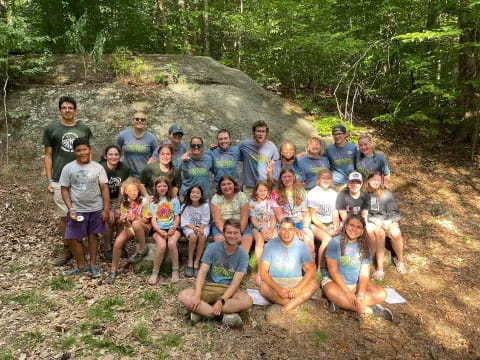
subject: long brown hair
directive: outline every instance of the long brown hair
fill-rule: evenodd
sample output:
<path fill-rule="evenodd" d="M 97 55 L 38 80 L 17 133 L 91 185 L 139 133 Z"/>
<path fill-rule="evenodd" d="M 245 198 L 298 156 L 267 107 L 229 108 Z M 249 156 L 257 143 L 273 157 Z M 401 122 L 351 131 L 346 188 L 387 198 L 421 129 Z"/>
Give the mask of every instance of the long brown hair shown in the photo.
<path fill-rule="evenodd" d="M 360 257 L 362 259 L 368 259 L 370 256 L 366 232 L 366 224 L 365 220 L 362 216 L 358 215 L 350 215 L 347 219 L 344 227 L 342 236 L 340 240 L 341 255 L 344 256 L 345 250 L 345 246 L 348 241 L 348 236 L 346 232 L 346 228 L 351 220 L 356 219 L 361 222 L 363 228 L 363 232 L 361 236 L 357 239 L 358 245 L 359 243 Z"/>
<path fill-rule="evenodd" d="M 172 193 L 172 184 L 168 177 L 164 176 L 160 176 L 156 178 L 154 185 L 154 202 L 158 202 L 160 199 L 160 195 L 157 191 L 157 185 L 160 183 L 164 183 L 167 185 L 168 189 L 167 193 L 165 196 L 168 201 L 171 201 L 173 196 Z"/>
<path fill-rule="evenodd" d="M 161 144 L 159 147 L 157 152 L 159 160 L 158 161 L 160 165 L 160 151 L 165 148 L 168 148 L 170 151 L 171 155 L 171 159 L 169 163 L 167 164 L 169 169 L 168 172 L 169 176 L 173 179 L 173 178 L 175 171 L 175 167 L 173 163 L 173 150 L 170 144 Z"/>
<path fill-rule="evenodd" d="M 278 202 L 280 205 L 284 205 L 288 203 L 288 198 L 286 194 L 286 190 L 284 185 L 281 179 L 282 175 L 288 172 L 292 174 L 294 178 L 293 187 L 293 202 L 295 206 L 301 205 L 304 200 L 302 196 L 301 187 L 297 181 L 295 173 L 292 169 L 287 167 L 283 167 L 280 172 L 279 177 L 277 188 L 278 198 Z"/>

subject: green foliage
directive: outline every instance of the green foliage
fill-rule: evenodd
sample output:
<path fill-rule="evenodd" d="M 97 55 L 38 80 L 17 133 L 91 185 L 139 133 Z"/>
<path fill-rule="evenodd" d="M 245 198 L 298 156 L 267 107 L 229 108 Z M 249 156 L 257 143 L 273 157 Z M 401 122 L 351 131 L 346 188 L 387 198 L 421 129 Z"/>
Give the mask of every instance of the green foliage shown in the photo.
<path fill-rule="evenodd" d="M 88 310 L 87 315 L 90 319 L 107 320 L 115 320 L 115 308 L 124 304 L 124 300 L 117 296 L 113 297 L 108 296 L 101 299 L 98 303 L 94 305 Z"/>
<path fill-rule="evenodd" d="M 151 306 L 158 306 L 162 304 L 162 299 L 160 296 L 159 292 L 155 290 L 151 290 L 147 289 L 142 292 L 137 296 L 136 301 L 137 305 L 140 306 L 150 305 Z"/>
<path fill-rule="evenodd" d="M 61 275 L 57 275 L 59 276 L 53 277 L 50 281 L 50 288 L 53 290 L 62 290 L 66 291 L 73 290 L 75 287 L 75 282 L 70 278 L 66 278 Z"/>
<path fill-rule="evenodd" d="M 121 345 L 116 343 L 111 339 L 100 336 L 85 335 L 81 337 L 81 341 L 92 350 L 95 349 L 103 349 L 115 352 L 121 355 L 130 356 L 135 354 L 135 350 L 131 346 L 127 345 Z"/>
<path fill-rule="evenodd" d="M 22 309 L 27 312 L 34 314 L 43 314 L 50 310 L 54 305 L 50 300 L 45 298 L 42 294 L 34 290 L 27 290 L 17 294 L 4 294 L 0 295 L 0 301 L 8 303 L 15 303 L 22 306 Z"/>
<path fill-rule="evenodd" d="M 425 30 L 422 32 L 415 32 L 407 33 L 395 36 L 394 39 L 398 39 L 405 43 L 414 42 L 419 42 L 432 40 L 436 41 L 459 36 L 462 32 L 462 29 L 454 28 L 450 26 L 445 26 L 435 30 Z"/>
<path fill-rule="evenodd" d="M 23 347 L 24 348 L 30 348 L 28 349 L 34 348 L 39 345 L 45 340 L 46 336 L 39 331 L 37 330 L 33 330 L 35 331 L 29 331 L 24 334 L 18 341 L 19 341 L 19 345 Z"/>
<path fill-rule="evenodd" d="M 121 47 L 116 49 L 115 53 L 112 56 L 112 65 L 114 70 L 116 74 L 119 79 L 129 78 L 137 82 L 141 82 L 144 81 L 144 77 L 148 69 L 146 62 L 140 57 L 132 57 L 132 54 L 127 48 Z"/>
<path fill-rule="evenodd" d="M 324 349 L 325 344 L 329 337 L 329 335 L 326 331 L 320 330 L 318 330 L 312 335 L 311 340 L 312 344 L 318 348 L 322 349 L 323 347 Z"/>
<path fill-rule="evenodd" d="M 131 334 L 134 339 L 138 340 L 141 344 L 145 345 L 151 342 L 150 335 L 150 331 L 148 327 L 147 327 L 145 323 L 139 323 L 137 324 L 136 324 Z"/>
<path fill-rule="evenodd" d="M 351 123 L 342 121 L 338 116 L 329 116 L 325 117 L 316 119 L 315 122 L 319 135 L 323 137 L 330 137 L 332 133 L 332 127 L 338 124 L 342 124 L 346 127 L 348 135 L 348 141 L 356 143 L 361 133 L 365 131 L 364 127 L 355 126 Z"/>
<path fill-rule="evenodd" d="M 11 350 L 6 349 L 2 349 L 1 351 L 0 349 L 0 360 L 13 360 L 14 358 L 12 354 Z"/>
<path fill-rule="evenodd" d="M 87 51 L 85 43 L 85 39 L 88 35 L 87 24 L 87 11 L 83 15 L 78 18 L 74 18 L 76 17 L 72 15 L 67 16 L 70 23 L 70 28 L 67 30 L 65 35 L 71 50 L 78 54 L 80 54 L 85 57 L 87 53 Z"/>
<path fill-rule="evenodd" d="M 181 335 L 173 334 L 165 334 L 160 337 L 156 339 L 155 346 L 156 348 L 169 347 L 176 347 L 180 345 L 182 341 L 182 339 Z"/>
<path fill-rule="evenodd" d="M 60 350 L 63 351 L 69 350 L 75 343 L 76 341 L 76 337 L 72 335 L 65 335 L 63 336 L 62 336 L 55 341 L 55 347 Z"/>

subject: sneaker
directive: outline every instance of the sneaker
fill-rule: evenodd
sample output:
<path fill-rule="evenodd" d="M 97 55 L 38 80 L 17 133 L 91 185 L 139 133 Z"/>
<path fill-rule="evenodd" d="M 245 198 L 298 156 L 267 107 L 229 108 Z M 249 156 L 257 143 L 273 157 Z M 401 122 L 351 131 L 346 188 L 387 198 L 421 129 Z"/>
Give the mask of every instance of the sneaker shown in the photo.
<path fill-rule="evenodd" d="M 199 268 L 194 268 L 194 277 L 197 278 L 199 272 Z"/>
<path fill-rule="evenodd" d="M 113 257 L 113 251 L 111 250 L 104 250 L 103 255 L 103 256 L 107 261 L 111 262 Z"/>
<path fill-rule="evenodd" d="M 192 325 L 192 326 L 201 321 L 203 318 L 202 316 L 193 312 L 191 312 L 190 315 L 190 325 Z"/>
<path fill-rule="evenodd" d="M 77 267 L 67 270 L 61 272 L 61 275 L 66 276 L 80 276 L 85 275 L 90 271 L 90 267 L 88 266 L 84 267 L 86 268 L 80 269 Z"/>
<path fill-rule="evenodd" d="M 69 253 L 65 253 L 61 256 L 55 259 L 53 263 L 54 266 L 63 266 L 69 263 L 73 256 L 71 252 L 67 252 Z"/>
<path fill-rule="evenodd" d="M 393 315 L 391 311 L 387 308 L 385 308 L 378 304 L 372 306 L 372 314 L 373 316 L 382 318 L 388 321 L 392 321 L 393 319 Z"/>
<path fill-rule="evenodd" d="M 146 246 L 143 252 L 141 252 L 137 251 L 128 261 L 130 263 L 136 264 L 140 262 L 148 253 L 149 252 L 149 248 L 147 247 Z"/>
<path fill-rule="evenodd" d="M 381 270 L 378 270 L 374 272 L 372 276 L 373 279 L 380 281 L 384 280 L 385 272 Z"/>
<path fill-rule="evenodd" d="M 108 284 L 113 284 L 115 280 L 116 276 L 116 272 L 115 271 L 111 271 L 108 275 L 106 279 L 105 278 L 105 283 Z"/>
<path fill-rule="evenodd" d="M 230 327 L 241 327 L 243 324 L 243 322 L 240 316 L 236 313 L 231 313 L 233 314 L 223 314 L 222 323 Z"/>
<path fill-rule="evenodd" d="M 185 277 L 190 278 L 192 278 L 194 275 L 194 271 L 193 267 L 186 265 L 184 267 L 184 273 Z"/>
<path fill-rule="evenodd" d="M 335 313 L 337 310 L 337 306 L 334 302 L 330 301 L 328 301 L 328 311 L 331 313 Z"/>
<path fill-rule="evenodd" d="M 126 249 L 124 248 L 126 247 L 123 247 L 121 253 L 121 258 L 124 259 L 128 259 L 128 253 Z"/>
<path fill-rule="evenodd" d="M 393 258 L 393 261 L 397 271 L 398 272 L 401 274 L 406 274 L 407 272 L 407 270 L 405 262 L 399 262 L 397 258 Z"/>
<path fill-rule="evenodd" d="M 100 269 L 97 265 L 94 265 L 90 266 L 90 272 L 92 277 L 94 278 L 98 278 L 102 276 L 102 273 Z"/>

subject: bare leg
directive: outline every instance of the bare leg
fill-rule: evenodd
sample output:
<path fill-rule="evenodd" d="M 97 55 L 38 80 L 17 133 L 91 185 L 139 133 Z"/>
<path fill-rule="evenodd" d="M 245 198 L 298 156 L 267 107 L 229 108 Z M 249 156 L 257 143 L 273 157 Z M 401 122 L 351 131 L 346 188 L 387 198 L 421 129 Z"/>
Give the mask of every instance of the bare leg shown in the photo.
<path fill-rule="evenodd" d="M 384 301 L 387 295 L 386 291 L 381 287 L 377 285 L 376 285 L 369 281 L 365 294 L 365 304 L 366 306 L 370 306 L 381 303 Z"/>
<path fill-rule="evenodd" d="M 96 234 L 92 233 L 88 234 L 88 246 L 90 258 L 90 265 L 96 265 L 97 256 L 98 250 L 98 235 Z"/>
<path fill-rule="evenodd" d="M 255 241 L 255 252 L 257 263 L 258 264 L 260 264 L 260 260 L 263 253 L 264 243 L 264 239 L 262 234 L 256 229 L 252 229 L 253 236 Z"/>
<path fill-rule="evenodd" d="M 252 235 L 245 235 L 241 237 L 241 247 L 249 254 L 253 240 L 253 239 Z"/>
<path fill-rule="evenodd" d="M 156 251 L 154 257 L 154 262 L 152 272 L 152 274 L 148 281 L 149 285 L 155 285 L 158 281 L 158 273 L 159 271 L 164 258 L 166 247 L 166 238 L 160 235 L 160 234 L 156 232 L 152 235 L 157 245 Z"/>
<path fill-rule="evenodd" d="M 319 268 L 324 268 L 326 267 L 325 258 L 325 251 L 328 244 L 331 238 L 331 236 L 325 231 L 321 229 L 315 225 L 312 225 L 312 231 L 314 235 L 314 237 L 320 241 L 321 241 L 321 244 L 318 250 L 318 264 Z"/>
<path fill-rule="evenodd" d="M 199 236 L 196 235 L 198 234 L 192 233 L 188 236 L 188 251 L 187 262 L 187 266 L 192 267 L 193 267 L 193 259 L 196 245 L 197 245 L 199 237 Z"/>
<path fill-rule="evenodd" d="M 230 299 L 226 300 L 225 304 L 222 308 L 222 312 L 227 313 L 234 313 L 246 310 L 252 307 L 253 303 L 251 297 L 246 294 L 242 292 L 239 292 Z M 213 307 L 205 302 L 201 301 L 200 305 L 194 312 L 205 317 L 211 318 L 213 317 L 212 313 Z M 182 291 L 179 295 L 179 300 L 184 306 L 188 308 L 191 300 L 194 294 L 194 289 L 189 288 Z"/>
<path fill-rule="evenodd" d="M 195 257 L 194 263 L 193 265 L 195 269 L 198 269 L 200 265 L 200 260 L 203 253 L 204 247 L 205 249 L 206 238 L 204 234 L 202 232 L 200 235 L 199 233 L 198 239 Z"/>
<path fill-rule="evenodd" d="M 114 225 L 107 221 L 105 224 L 105 230 L 103 234 L 104 242 L 104 250 L 112 250 L 112 244 L 113 234 L 115 226 L 115 222 Z"/>
<path fill-rule="evenodd" d="M 260 285 L 260 289 L 259 290 L 262 296 L 263 296 L 269 300 L 270 302 L 282 305 L 286 305 L 289 301 L 289 299 L 287 298 L 281 298 L 275 290 L 269 286 L 264 282 L 263 281 Z"/>
<path fill-rule="evenodd" d="M 179 263 L 178 258 L 178 253 L 177 242 L 180 237 L 180 233 L 177 231 L 175 231 L 174 235 L 170 236 L 167 237 L 169 255 L 172 263 L 172 269 L 177 269 L 178 272 Z"/>
<path fill-rule="evenodd" d="M 319 286 L 319 282 L 313 279 L 312 281 L 305 286 L 303 288 L 301 293 L 298 297 L 291 299 L 288 303 L 283 306 L 283 311 L 286 312 L 295 308 L 311 298 L 314 293 L 318 290 Z"/>
<path fill-rule="evenodd" d="M 315 250 L 314 237 L 312 231 L 308 229 L 304 229 L 303 234 L 303 241 L 308 248 L 312 257 L 312 258 L 315 262 Z"/>
<path fill-rule="evenodd" d="M 384 262 L 385 244 L 385 233 L 381 227 L 376 227 L 375 229 L 376 243 L 376 254 L 377 270 L 379 271 L 383 271 Z"/>
<path fill-rule="evenodd" d="M 72 240 L 67 240 L 69 245 L 69 248 L 74 257 L 76 262 L 79 269 L 84 269 L 86 266 L 83 250 L 83 246 L 81 242 L 81 239 L 70 239 Z"/>
<path fill-rule="evenodd" d="M 145 241 L 145 233 L 148 228 L 148 226 L 141 221 L 140 220 L 136 220 L 132 223 L 132 227 L 134 231 L 135 235 L 135 237 L 139 245 L 139 252 L 142 253 L 145 251 L 146 242 Z"/>
<path fill-rule="evenodd" d="M 111 271 L 114 272 L 117 270 L 119 261 L 120 259 L 122 249 L 125 243 L 128 239 L 132 238 L 132 234 L 131 233 L 128 229 L 124 229 L 117 237 L 114 244 L 113 249 Z"/>
<path fill-rule="evenodd" d="M 387 231 L 387 233 L 391 239 L 392 241 L 392 246 L 397 258 L 399 262 L 404 262 L 403 250 L 404 244 L 403 237 L 400 230 L 398 223 L 394 222 L 389 227 Z"/>
<path fill-rule="evenodd" d="M 332 301 L 334 303 L 344 309 L 357 312 L 356 305 L 350 301 L 342 290 L 335 282 L 331 281 L 323 287 L 324 293 L 328 300 Z"/>

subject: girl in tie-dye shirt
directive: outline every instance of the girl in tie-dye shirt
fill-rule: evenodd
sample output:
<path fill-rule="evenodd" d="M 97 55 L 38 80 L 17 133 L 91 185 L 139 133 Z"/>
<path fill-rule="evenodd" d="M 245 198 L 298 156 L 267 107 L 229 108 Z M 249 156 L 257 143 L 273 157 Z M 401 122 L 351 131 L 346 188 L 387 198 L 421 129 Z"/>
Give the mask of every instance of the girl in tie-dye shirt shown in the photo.
<path fill-rule="evenodd" d="M 158 274 L 165 254 L 165 250 L 168 242 L 169 255 L 172 263 L 172 282 L 177 282 L 179 278 L 178 267 L 178 255 L 177 242 L 180 237 L 180 233 L 177 229 L 180 222 L 180 204 L 178 198 L 172 196 L 172 185 L 170 181 L 167 177 L 161 176 L 155 180 L 154 187 L 154 198 L 150 205 L 150 210 L 152 217 L 151 221 L 154 231 L 153 237 L 157 244 L 157 248 L 155 253 L 152 274 L 148 281 L 149 285 L 156 285 L 158 282 Z"/>

